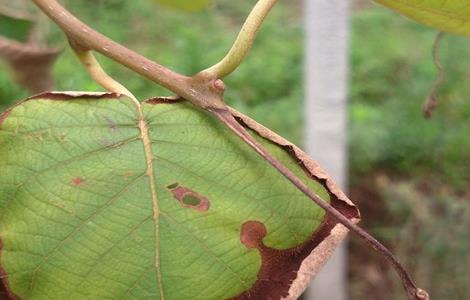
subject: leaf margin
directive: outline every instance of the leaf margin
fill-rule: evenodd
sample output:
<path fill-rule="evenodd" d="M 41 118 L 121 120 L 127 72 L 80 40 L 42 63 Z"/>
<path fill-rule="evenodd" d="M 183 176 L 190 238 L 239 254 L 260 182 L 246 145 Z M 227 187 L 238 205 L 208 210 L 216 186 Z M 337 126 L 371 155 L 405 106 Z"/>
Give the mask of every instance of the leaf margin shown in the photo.
<path fill-rule="evenodd" d="M 266 127 L 258 123 L 253 119 L 231 107 L 228 108 L 235 118 L 240 121 L 250 129 L 256 132 L 261 136 L 286 149 L 289 154 L 296 159 L 298 164 L 330 193 L 332 206 L 335 200 L 351 209 L 351 213 L 350 220 L 356 224 L 360 222 L 361 218 L 360 213 L 357 207 L 344 193 L 329 175 L 323 170 L 319 164 L 315 161 L 306 153 L 297 146 Z M 334 220 L 335 224 L 328 235 L 324 238 L 302 262 L 297 272 L 297 277 L 291 284 L 288 292 L 288 296 L 281 299 L 292 300 L 298 299 L 328 260 L 338 245 L 346 236 L 349 231 L 346 227 Z M 340 211 L 344 214 L 344 207 L 336 207 Z M 330 216 L 326 213 L 325 220 Z"/>
<path fill-rule="evenodd" d="M 373 1 L 384 6 L 409 18 L 412 19 L 421 24 L 446 32 L 463 36 L 470 36 L 470 15 L 465 19 L 465 15 L 456 15 L 446 11 L 440 11 L 432 7 L 428 7 L 414 3 L 410 3 L 410 0 L 375 0 Z M 464 23 L 464 25 L 456 26 L 456 22 Z M 452 22 L 453 26 L 449 26 L 448 22 Z M 432 19 L 438 16 L 438 19 Z"/>

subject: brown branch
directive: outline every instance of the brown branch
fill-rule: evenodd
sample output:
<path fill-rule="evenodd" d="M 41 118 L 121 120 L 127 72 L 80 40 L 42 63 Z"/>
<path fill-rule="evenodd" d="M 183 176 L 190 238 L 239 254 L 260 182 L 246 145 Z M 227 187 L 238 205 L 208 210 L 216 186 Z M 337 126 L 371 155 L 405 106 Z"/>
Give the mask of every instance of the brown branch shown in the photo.
<path fill-rule="evenodd" d="M 371 247 L 380 254 L 392 265 L 399 276 L 406 292 L 410 300 L 426 300 L 430 298 L 424 290 L 417 288 L 406 270 L 390 251 L 376 239 L 369 234 L 363 229 L 354 223 L 315 193 L 289 169 L 267 151 L 260 143 L 256 141 L 244 127 L 240 125 L 228 109 L 209 109 L 215 116 L 260 155 L 263 159 L 267 161 L 301 191 L 314 202 L 332 216 L 340 223 L 346 227 L 358 236 Z"/>

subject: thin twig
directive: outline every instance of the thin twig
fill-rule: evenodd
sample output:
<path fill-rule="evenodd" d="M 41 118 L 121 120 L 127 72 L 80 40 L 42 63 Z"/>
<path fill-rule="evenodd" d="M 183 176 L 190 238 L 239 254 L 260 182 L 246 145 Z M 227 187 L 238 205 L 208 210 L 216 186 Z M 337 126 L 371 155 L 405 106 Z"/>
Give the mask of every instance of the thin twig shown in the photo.
<path fill-rule="evenodd" d="M 262 24 L 265 18 L 272 8 L 277 2 L 277 0 L 259 0 L 248 16 L 239 33 L 232 47 L 223 59 L 219 62 L 203 71 L 201 72 L 204 73 L 212 74 L 217 78 L 224 78 L 235 70 L 241 63 L 248 53 L 252 46 Z"/>
<path fill-rule="evenodd" d="M 256 141 L 246 129 L 238 123 L 229 110 L 209 109 L 216 117 L 253 149 L 265 160 L 271 164 L 276 169 L 308 197 L 338 221 L 358 236 L 377 252 L 383 255 L 388 262 L 392 265 L 401 279 L 405 290 L 410 300 L 426 300 L 430 298 L 424 290 L 416 287 L 409 274 L 401 264 L 388 249 L 377 240 L 360 227 L 354 223 L 315 193 L 300 179 L 290 170 L 266 150 L 260 143 Z"/>
<path fill-rule="evenodd" d="M 440 43 L 444 34 L 441 30 L 436 36 L 433 45 L 432 55 L 434 64 L 438 72 L 437 76 L 432 86 L 428 96 L 426 100 L 423 104 L 422 108 L 425 118 L 431 118 L 434 110 L 437 106 L 438 102 L 438 93 L 440 88 L 445 80 L 445 72 L 440 60 L 438 53 Z"/>

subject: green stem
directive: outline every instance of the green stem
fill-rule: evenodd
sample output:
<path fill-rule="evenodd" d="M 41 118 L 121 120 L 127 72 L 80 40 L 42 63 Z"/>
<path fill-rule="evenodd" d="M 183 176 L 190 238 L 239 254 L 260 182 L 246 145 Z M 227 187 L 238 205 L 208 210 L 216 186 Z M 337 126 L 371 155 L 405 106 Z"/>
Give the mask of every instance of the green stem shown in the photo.
<path fill-rule="evenodd" d="M 272 8 L 277 2 L 277 0 L 259 0 L 247 18 L 240 31 L 232 47 L 223 59 L 216 64 L 202 71 L 201 73 L 206 73 L 218 78 L 224 78 L 235 70 L 241 63 L 248 53 L 252 46 L 262 24 L 265 18 Z"/>
<path fill-rule="evenodd" d="M 101 66 L 98 61 L 93 54 L 91 50 L 84 50 L 79 46 L 70 41 L 70 46 L 74 51 L 77 57 L 86 69 L 93 80 L 99 84 L 108 91 L 128 96 L 135 102 L 138 103 L 136 97 L 125 87 L 120 83 L 108 75 Z"/>

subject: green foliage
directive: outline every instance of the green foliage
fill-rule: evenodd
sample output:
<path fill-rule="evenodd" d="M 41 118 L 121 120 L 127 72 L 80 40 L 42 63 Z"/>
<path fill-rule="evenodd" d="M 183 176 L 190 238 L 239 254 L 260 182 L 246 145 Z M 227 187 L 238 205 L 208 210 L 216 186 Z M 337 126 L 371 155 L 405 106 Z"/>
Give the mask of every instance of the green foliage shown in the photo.
<path fill-rule="evenodd" d="M 352 191 L 356 199 L 365 199 L 360 205 L 363 215 L 367 215 L 364 226 L 391 249 L 409 269 L 411 276 L 427 290 L 433 298 L 449 300 L 470 298 L 470 291 L 468 285 L 470 274 L 468 267 L 470 263 L 470 244 L 468 232 L 470 225 L 470 207 L 467 194 L 453 193 L 441 179 L 432 180 L 428 178 L 387 176 L 383 173 L 367 175 Z M 403 300 L 400 281 L 389 267 L 383 265 L 382 259 L 365 254 L 360 243 L 352 238 L 351 243 L 352 254 L 350 258 L 352 271 L 351 286 L 351 299 L 360 299 Z M 383 290 L 386 285 L 388 293 L 384 294 Z"/>
<path fill-rule="evenodd" d="M 0 111 L 2 112 L 6 109 L 12 104 L 14 100 L 28 97 L 28 92 L 20 87 L 19 85 L 12 81 L 11 76 L 10 78 L 5 70 L 7 70 L 7 66 L 0 62 Z"/>
<path fill-rule="evenodd" d="M 83 299 L 158 298 L 163 294 L 168 299 L 226 299 L 250 290 L 257 280 L 261 265 L 287 264 L 298 255 L 287 249 L 297 246 L 306 247 L 304 242 L 312 237 L 324 218 L 325 212 L 314 203 L 222 124 L 207 113 L 196 109 L 188 103 L 141 103 L 148 134 L 138 126 L 140 118 L 134 103 L 128 98 L 111 99 L 82 96 L 71 100 L 69 95 L 56 94 L 20 103 L 0 118 L 0 233 L 2 244 L 0 263 L 7 275 L 9 286 L 21 299 Z M 329 194 L 323 186 L 309 176 L 287 150 L 257 135 L 260 143 L 324 199 L 329 199 Z M 252 243 L 260 243 L 280 254 L 272 262 L 260 256 L 261 248 Z M 266 228 L 266 236 L 243 229 L 254 221 Z"/>
<path fill-rule="evenodd" d="M 0 11 L 0 37 L 5 37 L 20 42 L 24 42 L 28 39 L 33 23 L 32 21 L 22 18 L 15 17 L 5 14 Z"/>
<path fill-rule="evenodd" d="M 422 117 L 421 106 L 436 75 L 436 70 L 432 63 L 431 48 L 435 32 L 395 16 L 391 13 L 376 9 L 362 13 L 353 19 L 352 76 L 352 100 L 350 112 L 350 139 L 352 172 L 363 174 L 378 168 L 419 176 L 438 176 L 445 182 L 456 187 L 464 187 L 470 181 L 470 165 L 461 163 L 470 160 L 470 152 L 465 150 L 470 146 L 470 136 L 464 132 L 470 132 L 469 116 L 470 112 L 470 86 L 465 83 L 469 80 L 470 60 L 464 58 L 470 57 L 469 40 L 450 36 L 444 38 L 439 51 L 447 74 L 446 83 L 439 93 L 439 106 L 433 119 L 427 121 Z"/>
<path fill-rule="evenodd" d="M 450 0 L 446 1 L 438 0 L 429 0 L 425 1 L 421 0 L 375 0 L 375 1 L 384 5 L 424 24 L 434 27 L 443 31 L 464 35 L 470 35 L 470 6 L 468 5 L 468 1 L 456 0 Z"/>
<path fill-rule="evenodd" d="M 208 5 L 212 0 L 153 0 L 160 4 L 168 7 L 180 10 L 187 11 L 196 11 L 200 10 Z"/>
<path fill-rule="evenodd" d="M 413 266 L 418 281 L 425 283 L 429 288 L 430 294 L 437 299 L 469 299 L 470 291 L 468 287 L 470 256 L 469 258 L 470 244 L 468 240 L 468 229 L 470 225 L 470 206 L 467 199 L 431 188 L 431 193 L 424 193 L 418 188 L 419 180 L 389 184 L 383 191 L 386 205 L 391 215 L 400 215 L 402 220 L 396 227 L 390 226 L 387 238 L 394 247 L 398 253 L 403 253 L 406 265 Z M 449 274 L 458 274 L 458 276 L 453 276 L 451 281 L 448 277 Z M 400 299 L 402 295 L 396 294 L 395 299 Z M 430 186 L 431 182 L 423 185 Z M 406 253 L 413 253 L 413 255 L 406 255 Z M 400 284 L 397 283 L 397 291 Z"/>

